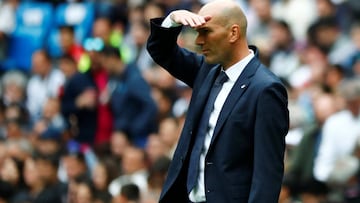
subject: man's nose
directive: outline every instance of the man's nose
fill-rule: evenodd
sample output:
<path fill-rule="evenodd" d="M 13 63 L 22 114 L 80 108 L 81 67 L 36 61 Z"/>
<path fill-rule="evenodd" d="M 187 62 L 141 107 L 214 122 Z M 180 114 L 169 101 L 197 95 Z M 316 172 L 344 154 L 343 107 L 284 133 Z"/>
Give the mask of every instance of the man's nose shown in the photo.
<path fill-rule="evenodd" d="M 204 44 L 204 37 L 199 34 L 199 36 L 198 34 L 195 40 L 196 45 L 200 45 L 200 46 Z"/>

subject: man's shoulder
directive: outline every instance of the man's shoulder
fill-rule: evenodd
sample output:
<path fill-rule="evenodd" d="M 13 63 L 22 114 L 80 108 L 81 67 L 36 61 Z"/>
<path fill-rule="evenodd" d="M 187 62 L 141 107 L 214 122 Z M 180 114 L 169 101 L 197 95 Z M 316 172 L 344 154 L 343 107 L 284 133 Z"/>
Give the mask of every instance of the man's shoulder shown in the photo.
<path fill-rule="evenodd" d="M 269 68 L 264 65 L 265 64 L 260 63 L 260 64 L 256 72 L 255 73 L 255 77 L 259 77 L 258 78 L 256 81 L 260 83 L 265 85 L 269 85 L 275 83 L 280 83 L 282 86 L 283 84 L 280 78 L 273 73 Z M 258 60 L 257 58 L 256 60 Z"/>
<path fill-rule="evenodd" d="M 352 113 L 348 110 L 344 109 L 346 110 L 342 110 L 338 112 L 337 112 L 331 116 L 330 116 L 328 120 L 329 120 L 329 122 L 339 121 L 343 121 L 350 120 L 352 117 Z"/>
<path fill-rule="evenodd" d="M 344 125 L 348 125 L 351 122 L 352 116 L 350 111 L 346 110 L 342 110 L 330 116 L 325 122 L 324 126 L 324 130 L 332 129 L 336 130 L 340 128 L 337 127 Z"/>

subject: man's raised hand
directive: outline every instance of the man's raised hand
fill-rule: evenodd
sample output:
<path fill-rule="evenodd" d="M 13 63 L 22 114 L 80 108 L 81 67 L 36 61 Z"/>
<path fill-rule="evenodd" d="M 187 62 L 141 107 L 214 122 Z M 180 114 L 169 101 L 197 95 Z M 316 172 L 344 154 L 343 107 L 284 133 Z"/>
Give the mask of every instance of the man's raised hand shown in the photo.
<path fill-rule="evenodd" d="M 189 26 L 193 28 L 197 28 L 202 26 L 208 21 L 211 19 L 211 16 L 202 16 L 191 12 L 186 10 L 178 10 L 171 12 L 170 17 L 173 22 L 187 26 Z"/>

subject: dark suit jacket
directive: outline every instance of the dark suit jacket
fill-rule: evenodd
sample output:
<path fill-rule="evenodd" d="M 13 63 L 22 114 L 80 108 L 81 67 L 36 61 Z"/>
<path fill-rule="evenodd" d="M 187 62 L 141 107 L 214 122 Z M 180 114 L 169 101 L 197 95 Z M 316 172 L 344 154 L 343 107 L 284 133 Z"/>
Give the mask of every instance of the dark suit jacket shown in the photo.
<path fill-rule="evenodd" d="M 257 56 L 251 60 L 238 79 L 228 97 L 220 114 L 205 161 L 205 187 L 207 203 L 277 203 L 283 176 L 283 162 L 285 146 L 285 137 L 288 127 L 287 92 L 279 80 L 267 68 L 263 66 L 257 58 L 258 54 L 255 47 L 251 47 Z M 152 19 L 151 24 L 151 33 L 147 46 L 150 54 L 156 62 L 165 68 L 174 76 L 193 88 L 193 92 L 185 124 L 166 179 L 160 199 L 160 203 L 183 203 L 188 201 L 188 195 L 186 191 L 186 181 L 189 157 L 193 142 L 193 138 L 197 133 L 198 124 L 212 84 L 220 69 L 219 65 L 206 64 L 203 57 L 195 54 L 179 47 L 176 42 L 181 27 L 173 28 L 165 28 L 159 27 L 163 19 Z"/>
<path fill-rule="evenodd" d="M 144 146 L 147 136 L 151 133 L 155 132 L 157 128 L 156 122 L 157 112 L 156 104 L 152 98 L 151 94 L 151 90 L 149 86 L 143 78 L 136 65 L 134 64 L 129 64 L 126 68 L 122 75 L 110 78 L 110 84 L 112 84 L 110 101 L 114 119 L 114 126 L 115 130 L 123 131 L 128 134 L 131 140 L 137 145 Z"/>
<path fill-rule="evenodd" d="M 77 125 L 75 126 L 78 131 L 76 135 L 74 135 L 76 140 L 80 142 L 85 142 L 90 144 L 94 143 L 96 127 L 97 125 L 97 114 L 96 109 L 80 109 L 76 106 L 75 102 L 77 97 L 87 89 L 96 89 L 95 83 L 93 81 L 91 77 L 90 72 L 86 73 L 77 73 L 67 80 L 64 85 L 63 94 L 61 97 L 61 111 L 69 126 L 70 125 L 69 120 L 71 116 L 75 116 L 77 120 Z"/>

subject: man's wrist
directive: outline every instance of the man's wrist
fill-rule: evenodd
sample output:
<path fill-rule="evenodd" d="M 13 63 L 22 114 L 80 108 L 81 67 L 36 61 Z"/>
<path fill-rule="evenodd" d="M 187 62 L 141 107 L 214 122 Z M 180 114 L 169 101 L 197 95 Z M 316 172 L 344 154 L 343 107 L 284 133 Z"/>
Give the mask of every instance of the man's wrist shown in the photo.
<path fill-rule="evenodd" d="M 163 21 L 161 25 L 161 27 L 168 28 L 174 27 L 178 27 L 182 25 L 178 23 L 177 23 L 172 20 L 170 15 L 172 14 L 169 14 Z"/>

